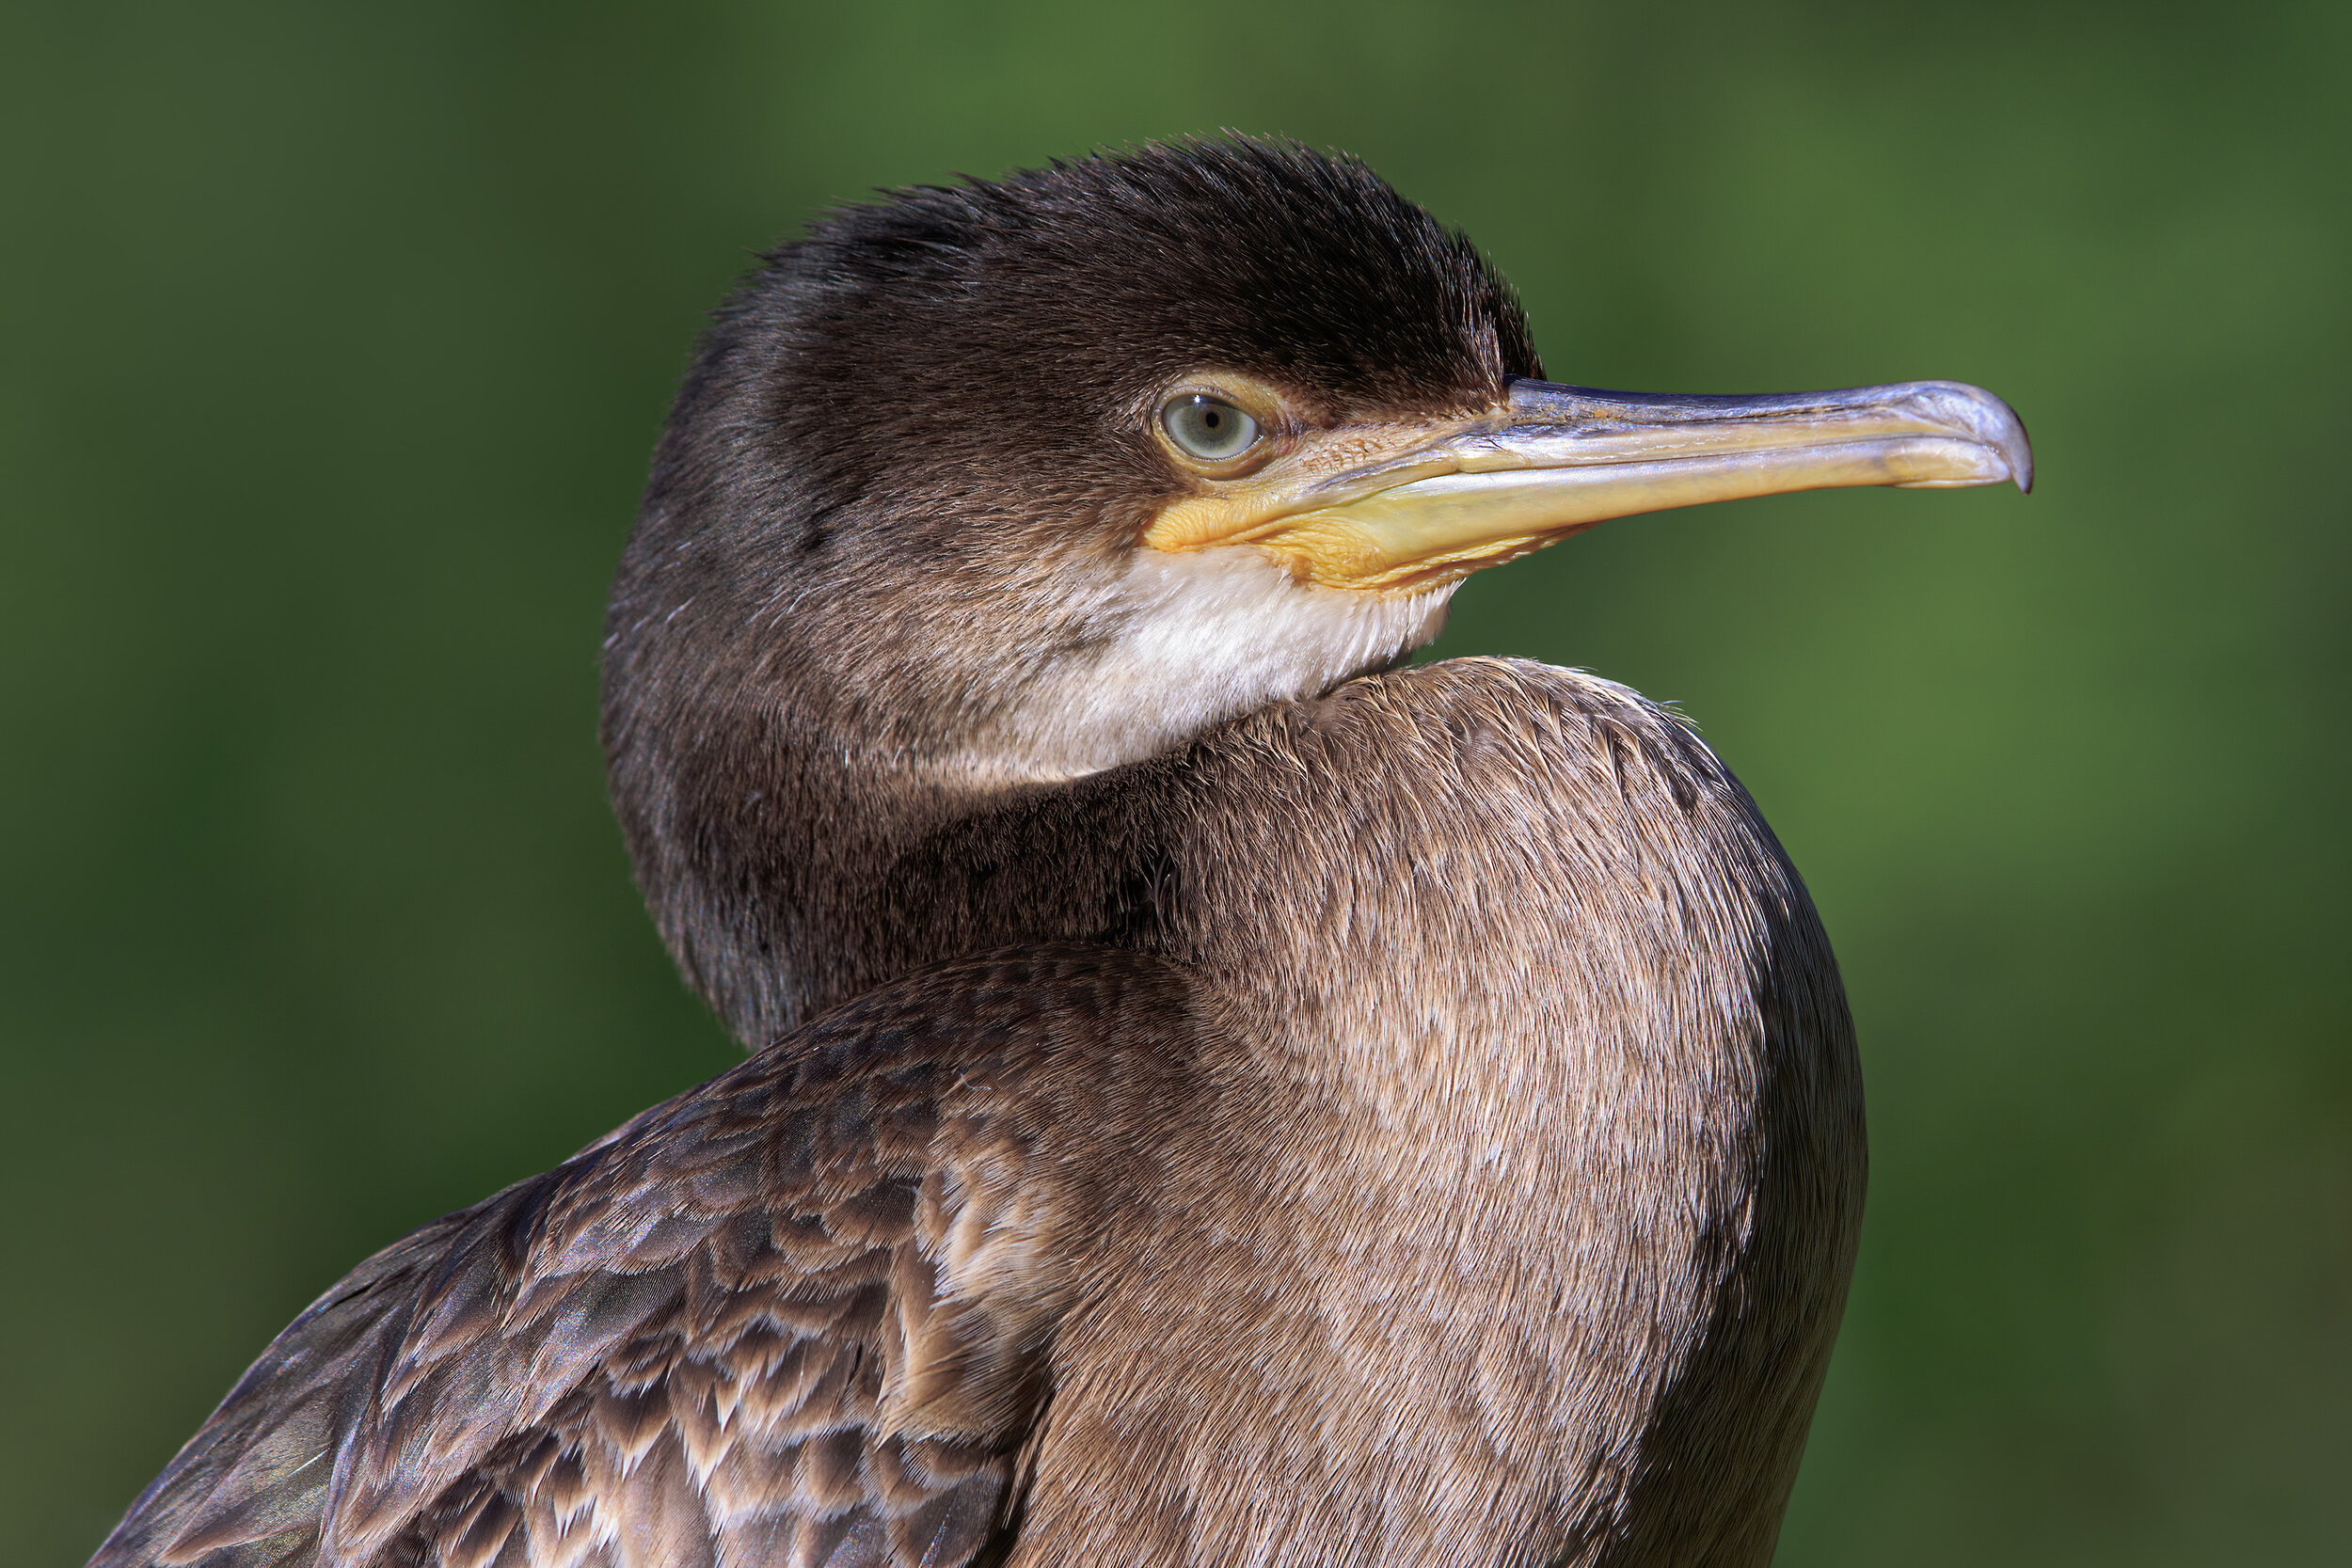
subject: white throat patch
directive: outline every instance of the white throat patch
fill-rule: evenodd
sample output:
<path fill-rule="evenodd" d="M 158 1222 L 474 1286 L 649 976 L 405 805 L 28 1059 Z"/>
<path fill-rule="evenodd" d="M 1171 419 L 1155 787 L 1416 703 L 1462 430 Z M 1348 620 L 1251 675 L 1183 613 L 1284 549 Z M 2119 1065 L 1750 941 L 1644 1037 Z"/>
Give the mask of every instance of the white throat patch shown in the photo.
<path fill-rule="evenodd" d="M 976 771 L 1044 780 L 1073 778 L 1165 752 L 1212 725 L 1266 704 L 1312 696 L 1352 675 L 1385 666 L 1439 634 L 1454 583 L 1406 596 L 1329 588 L 1295 580 L 1285 567 L 1253 546 L 1236 545 L 1182 553 L 1141 548 L 1084 617 L 1101 640 L 1038 671 L 1012 693 L 969 759 Z"/>

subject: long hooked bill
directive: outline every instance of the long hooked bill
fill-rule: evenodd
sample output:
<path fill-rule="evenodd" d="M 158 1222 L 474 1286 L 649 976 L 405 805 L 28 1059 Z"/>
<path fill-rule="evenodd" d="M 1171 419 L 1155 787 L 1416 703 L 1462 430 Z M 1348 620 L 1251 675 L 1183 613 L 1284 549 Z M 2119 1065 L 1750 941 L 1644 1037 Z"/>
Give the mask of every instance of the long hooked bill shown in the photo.
<path fill-rule="evenodd" d="M 1847 486 L 1953 487 L 2011 482 L 2031 488 L 2032 454 L 2022 422 L 2002 400 L 1972 385 L 1937 381 L 1766 396 L 1689 396 L 1612 392 L 1524 379 L 1512 382 L 1504 406 L 1417 433 L 1385 456 L 1335 472 L 1307 473 L 1272 464 L 1262 480 L 1172 504 L 1145 533 L 1145 543 L 1174 551 L 1249 542 L 1285 559 L 1299 577 L 1332 587 L 1413 592 L 1530 552 L 1611 518 L 1677 507 L 1799 490 Z"/>

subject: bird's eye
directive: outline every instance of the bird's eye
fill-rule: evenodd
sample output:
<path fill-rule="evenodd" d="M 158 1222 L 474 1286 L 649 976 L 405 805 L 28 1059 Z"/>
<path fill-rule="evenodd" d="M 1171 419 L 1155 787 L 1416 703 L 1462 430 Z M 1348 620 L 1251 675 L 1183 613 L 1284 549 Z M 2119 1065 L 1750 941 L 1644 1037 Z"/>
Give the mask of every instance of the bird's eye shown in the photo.
<path fill-rule="evenodd" d="M 1193 393 L 1178 395 L 1162 407 L 1160 419 L 1167 436 L 1181 451 L 1204 462 L 1224 463 L 1244 454 L 1257 440 L 1261 431 L 1257 420 L 1245 410 L 1212 395 Z"/>

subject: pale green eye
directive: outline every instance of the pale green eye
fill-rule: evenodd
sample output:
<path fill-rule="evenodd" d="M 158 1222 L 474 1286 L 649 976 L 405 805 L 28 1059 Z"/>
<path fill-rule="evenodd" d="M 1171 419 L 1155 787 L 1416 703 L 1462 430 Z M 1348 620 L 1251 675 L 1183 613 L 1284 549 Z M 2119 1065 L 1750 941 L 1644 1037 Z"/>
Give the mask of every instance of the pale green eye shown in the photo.
<path fill-rule="evenodd" d="M 1213 463 L 1228 462 L 1248 451 L 1259 439 L 1259 424 L 1251 415 L 1235 405 L 1207 394 L 1184 394 L 1170 400 L 1161 410 L 1161 421 L 1168 436 L 1179 450 L 1199 460 Z"/>

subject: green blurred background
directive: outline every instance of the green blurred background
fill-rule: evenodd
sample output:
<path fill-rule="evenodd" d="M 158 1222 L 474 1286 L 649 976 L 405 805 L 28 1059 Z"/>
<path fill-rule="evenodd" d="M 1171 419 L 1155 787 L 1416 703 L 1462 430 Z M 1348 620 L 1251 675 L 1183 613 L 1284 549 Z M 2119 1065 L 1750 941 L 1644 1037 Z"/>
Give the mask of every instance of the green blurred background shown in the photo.
<path fill-rule="evenodd" d="M 1230 124 L 1351 149 L 1482 243 L 1523 290 L 1552 374 L 1602 386 L 1730 391 L 1954 376 L 2010 398 L 2038 440 L 2038 494 L 1835 492 L 1622 523 L 1470 586 L 1440 652 L 1505 651 L 1589 667 L 1682 703 L 1756 794 L 1808 877 L 1845 961 L 1869 1072 L 1876 1174 L 1858 1287 L 1780 1554 L 1783 1564 L 2352 1561 L 2352 1060 L 2346 1032 L 2347 367 L 2352 365 L 2352 7 L 2124 5 L 986 6 L 11 5 L 0 16 L 0 1559 L 76 1563 L 275 1330 L 352 1261 L 415 1225 L 536 1169 L 734 1054 L 676 983 L 641 911 L 603 800 L 594 717 L 600 602 L 668 396 L 701 317 L 756 248 L 863 191 Z"/>

